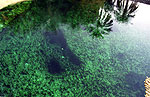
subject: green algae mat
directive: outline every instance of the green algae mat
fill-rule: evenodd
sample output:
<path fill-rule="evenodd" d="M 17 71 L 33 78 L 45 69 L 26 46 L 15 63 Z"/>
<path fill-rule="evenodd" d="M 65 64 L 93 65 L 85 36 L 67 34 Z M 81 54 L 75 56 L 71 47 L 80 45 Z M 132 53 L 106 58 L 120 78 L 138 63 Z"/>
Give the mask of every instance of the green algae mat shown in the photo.
<path fill-rule="evenodd" d="M 0 96 L 5 97 L 143 97 L 145 94 L 144 81 L 146 76 L 150 76 L 150 41 L 149 34 L 150 30 L 148 28 L 150 24 L 149 14 L 146 13 L 150 10 L 150 6 L 145 4 L 132 2 L 127 0 L 126 2 L 111 2 L 105 1 L 100 4 L 95 1 L 87 4 L 83 0 L 79 1 L 63 0 L 57 1 L 53 0 L 48 2 L 40 3 L 41 4 L 33 2 L 31 8 L 21 15 L 14 19 L 5 28 L 4 26 L 0 32 Z"/>

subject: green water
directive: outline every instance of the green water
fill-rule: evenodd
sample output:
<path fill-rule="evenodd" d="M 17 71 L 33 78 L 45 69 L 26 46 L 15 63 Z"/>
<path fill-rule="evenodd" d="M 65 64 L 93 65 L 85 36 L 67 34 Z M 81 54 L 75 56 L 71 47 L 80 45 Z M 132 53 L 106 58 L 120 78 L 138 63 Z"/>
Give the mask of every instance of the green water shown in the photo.
<path fill-rule="evenodd" d="M 52 6 L 52 5 L 45 8 L 42 6 L 38 7 L 37 5 L 32 6 L 30 10 L 26 12 L 25 16 L 21 16 L 16 19 L 0 32 L 0 96 L 13 97 L 61 97 L 143 97 L 145 94 L 144 81 L 146 76 L 150 76 L 150 48 L 149 30 L 150 24 L 149 14 L 150 6 L 148 5 L 138 3 L 139 7 L 136 11 L 134 16 L 125 21 L 118 21 L 112 11 L 109 12 L 113 21 L 113 25 L 111 27 L 111 31 L 103 34 L 103 31 L 108 31 L 99 26 L 102 36 L 97 37 L 88 30 L 89 24 L 94 24 L 97 18 L 99 6 L 95 6 L 96 9 L 90 9 L 90 5 L 84 9 L 79 6 L 74 6 L 65 2 L 68 7 Z M 86 10 L 92 10 L 91 13 Z"/>

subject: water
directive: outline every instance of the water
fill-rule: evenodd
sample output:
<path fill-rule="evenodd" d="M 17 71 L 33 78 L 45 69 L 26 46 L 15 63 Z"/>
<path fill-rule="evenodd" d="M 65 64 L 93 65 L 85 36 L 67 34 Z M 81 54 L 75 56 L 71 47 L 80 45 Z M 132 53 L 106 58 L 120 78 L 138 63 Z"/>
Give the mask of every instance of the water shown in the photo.
<path fill-rule="evenodd" d="M 78 6 L 74 6 L 68 2 L 64 4 L 70 6 L 65 8 L 65 13 L 64 15 L 62 6 L 42 8 L 43 6 L 38 7 L 34 5 L 31 10 L 26 13 L 26 17 L 22 16 L 18 17 L 14 22 L 0 32 L 0 73 L 1 71 L 0 80 L 0 95 L 9 96 L 33 96 L 64 97 L 143 97 L 145 94 L 144 81 L 146 77 L 150 75 L 150 48 L 149 30 L 150 24 L 150 15 L 148 12 L 150 9 L 149 5 L 138 3 L 139 6 L 136 11 L 134 17 L 131 17 L 122 21 L 117 20 L 113 10 L 108 10 L 113 21 L 112 25 L 110 25 L 112 31 L 109 32 L 107 29 L 99 27 L 97 21 L 99 6 L 103 4 L 103 2 L 97 6 L 91 6 L 94 2 L 84 5 L 86 2 L 83 1 L 79 3 L 73 2 L 78 4 Z M 98 33 L 92 34 L 96 28 L 99 29 L 100 37 L 92 36 Z M 88 31 L 92 24 L 95 29 Z M 105 23 L 100 17 L 100 25 Z M 104 31 L 108 31 L 108 34 L 104 33 Z"/>

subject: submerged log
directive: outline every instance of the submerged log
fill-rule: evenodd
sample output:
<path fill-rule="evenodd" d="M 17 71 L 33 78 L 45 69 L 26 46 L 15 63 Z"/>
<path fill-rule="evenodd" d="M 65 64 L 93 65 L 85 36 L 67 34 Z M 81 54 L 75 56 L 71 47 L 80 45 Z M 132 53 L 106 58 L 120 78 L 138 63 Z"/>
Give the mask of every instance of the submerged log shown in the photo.
<path fill-rule="evenodd" d="M 145 85 L 145 91 L 146 89 L 145 93 L 146 93 L 145 97 L 150 97 L 150 78 L 148 76 L 145 81 L 143 82 L 145 82 L 144 87 Z"/>
<path fill-rule="evenodd" d="M 0 10 L 3 8 L 7 7 L 9 5 L 15 5 L 13 4 L 19 3 L 25 1 L 32 1 L 30 0 L 0 0 Z"/>

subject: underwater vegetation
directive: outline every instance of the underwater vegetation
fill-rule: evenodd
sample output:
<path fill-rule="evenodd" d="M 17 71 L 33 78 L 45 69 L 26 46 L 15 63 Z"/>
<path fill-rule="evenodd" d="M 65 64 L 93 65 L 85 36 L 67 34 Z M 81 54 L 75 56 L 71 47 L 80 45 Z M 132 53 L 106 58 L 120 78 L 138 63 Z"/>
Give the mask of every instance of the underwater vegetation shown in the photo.
<path fill-rule="evenodd" d="M 94 24 L 90 24 L 88 29 L 91 34 L 91 37 L 92 35 L 94 39 L 94 37 L 99 38 L 104 38 L 103 35 L 104 34 L 108 34 L 111 30 L 111 28 L 113 24 L 113 20 L 111 19 L 111 15 L 109 13 L 105 12 L 105 10 L 101 8 L 99 10 L 99 14 L 97 19 L 95 23 Z"/>
<path fill-rule="evenodd" d="M 71 89 L 73 86 L 79 82 L 72 81 L 77 78 L 71 73 L 77 71 L 76 66 L 77 62 L 73 61 L 70 62 L 70 58 L 73 57 L 80 61 L 81 62 L 78 58 L 69 48 L 69 46 L 67 50 L 67 44 L 65 38 L 62 33 L 64 32 L 62 32 L 58 33 L 56 37 L 55 36 L 56 33 L 49 34 L 56 38 L 53 42 L 48 41 L 43 35 L 45 31 L 45 25 L 47 22 L 45 21 L 49 19 L 49 16 L 46 16 L 47 12 L 43 11 L 43 9 L 36 7 L 36 9 L 32 6 L 31 10 L 30 11 L 26 13 L 26 17 L 19 16 L 15 21 L 14 19 L 13 23 L 8 26 L 0 32 L 0 73 L 1 71 L 0 78 L 0 96 L 14 97 L 19 96 L 39 96 L 41 97 L 46 95 L 47 96 L 51 97 L 66 96 L 72 95 L 75 93 L 72 93 L 76 88 Z M 64 78 L 64 72 L 66 76 L 66 78 Z M 49 38 L 50 38 L 54 39 L 50 35 Z M 63 46 L 66 49 L 62 50 Z M 70 66 L 74 66 L 76 68 L 74 68 Z M 61 38 L 59 39 L 57 41 L 57 38 Z M 58 75 L 56 77 L 56 74 L 60 74 Z M 71 75 L 72 76 L 67 76 L 67 75 Z M 72 63 L 76 63 L 75 65 Z"/>
<path fill-rule="evenodd" d="M 49 7 L 43 8 L 44 4 L 38 7 L 33 5 L 30 10 L 25 13 L 25 16 L 20 16 L 11 22 L 9 26 L 4 29 L 0 33 L 0 96 L 13 97 L 24 97 L 22 96 L 41 97 L 45 96 L 48 97 L 143 97 L 144 93 L 144 89 L 142 85 L 145 75 L 139 64 L 145 64 L 141 62 L 145 62 L 144 57 L 140 55 L 140 51 L 144 51 L 143 48 L 136 52 L 137 56 L 136 56 L 133 48 L 134 46 L 132 41 L 129 42 L 125 40 L 123 35 L 118 34 L 110 37 L 109 36 L 101 40 L 98 38 L 104 38 L 103 34 L 108 34 L 111 30 L 112 25 L 113 27 L 113 22 L 111 14 L 104 9 L 98 7 L 94 5 L 95 9 L 91 9 L 92 5 L 78 6 L 69 8 L 75 10 L 68 10 L 68 8 L 65 9 L 66 15 L 62 13 L 57 12 L 47 9 Z M 117 27 L 123 32 L 127 31 L 125 27 L 120 28 L 122 27 Z M 75 26 L 80 26 L 80 24 L 84 26 L 86 30 L 81 29 Z M 148 69 L 149 67 L 147 64 L 147 74 L 150 74 Z M 62 7 L 55 7 L 59 9 L 57 10 L 62 10 Z M 49 14 L 48 11 L 53 11 L 52 15 Z M 59 19 L 63 19 L 60 23 Z M 99 37 L 93 39 L 91 37 Z M 127 37 L 126 36 L 127 40 L 131 37 Z M 74 28 L 70 25 L 73 24 Z M 66 19 L 66 22 L 62 21 Z M 47 0 L 52 1 L 54 0 Z"/>
<path fill-rule="evenodd" d="M 106 0 L 104 5 L 105 6 L 100 8 L 96 6 L 94 10 L 92 7 L 94 5 L 89 5 L 83 9 L 83 5 L 81 6 L 75 6 L 76 9 L 75 10 L 73 6 L 72 9 L 68 11 L 66 16 L 67 18 L 67 22 L 71 24 L 73 28 L 78 27 L 76 26 L 82 25 L 84 26 L 84 30 L 87 29 L 91 36 L 97 38 L 104 38 L 103 35 L 108 33 L 111 32 L 111 29 L 113 25 L 112 13 L 113 14 L 115 15 L 115 19 L 120 22 L 125 23 L 123 22 L 128 22 L 129 18 L 135 16 L 135 11 L 137 10 L 138 6 L 137 2 L 131 1 L 133 2 L 129 3 L 129 0 Z"/>
<path fill-rule="evenodd" d="M 70 9 L 70 11 L 69 9 L 66 15 L 65 15 L 66 17 L 64 21 L 64 23 L 70 24 L 72 27 L 73 28 L 79 27 L 79 25 L 88 25 L 89 23 L 93 23 L 96 19 L 98 15 L 99 6 L 98 5 L 91 5 L 93 4 L 89 5 L 91 4 L 85 5 L 87 4 L 81 4 L 78 2 L 79 3 L 75 3 Z M 94 8 L 92 7 L 94 6 Z"/>
<path fill-rule="evenodd" d="M 32 2 L 33 1 L 26 1 L 24 2 L 18 3 L 14 5 L 11 5 L 7 7 L 0 10 L 0 28 L 1 30 L 4 26 L 9 24 L 9 23 L 20 15 L 24 15 L 22 14 L 29 9 Z"/>
<path fill-rule="evenodd" d="M 66 16 L 67 16 L 67 23 L 70 23 L 72 26 L 72 28 L 77 28 L 77 27 L 87 31 L 94 39 L 94 37 L 97 38 L 104 38 L 103 36 L 104 34 L 108 34 L 111 30 L 111 28 L 113 23 L 113 19 L 112 21 L 111 15 L 110 13 L 105 11 L 104 8 L 101 8 L 97 5 L 82 5 L 80 4 L 79 6 L 73 6 L 71 10 L 69 11 L 68 12 Z M 92 7 L 95 6 L 94 8 Z M 73 8 L 75 7 L 75 9 Z M 81 28 L 82 27 L 84 28 Z"/>
<path fill-rule="evenodd" d="M 102 40 L 100 40 L 96 38 L 92 39 L 88 34 L 85 35 L 86 31 L 85 33 L 75 33 L 76 31 L 75 29 L 74 32 L 70 33 L 69 26 L 65 31 L 68 39 L 69 47 L 73 48 L 72 52 L 73 51 L 79 55 L 82 61 L 86 63 L 84 67 L 84 73 L 89 73 L 85 71 L 89 69 L 90 77 L 91 78 L 93 73 L 95 74 L 93 79 L 91 79 L 91 80 L 95 79 L 95 83 L 99 84 L 98 86 L 100 91 L 98 92 L 100 93 L 93 92 L 92 94 L 96 93 L 95 94 L 95 96 L 98 97 L 106 97 L 108 92 L 108 97 L 134 97 L 143 97 L 144 93 L 143 80 L 145 79 L 145 75 L 143 74 L 139 74 L 140 70 L 138 73 L 130 72 L 133 69 L 138 70 L 139 67 L 138 67 L 141 62 L 141 60 L 137 59 L 137 57 L 132 54 L 126 54 L 126 50 L 127 51 L 134 49 L 128 45 L 130 44 L 128 42 L 125 46 L 125 43 L 121 41 L 120 42 L 120 44 L 116 44 L 118 40 L 114 35 L 113 39 L 114 38 L 113 42 L 111 39 L 113 37 L 107 37 Z M 96 88 L 98 87 L 94 86 L 96 87 L 91 90 L 93 91 L 97 91 Z M 103 76 L 108 79 L 104 81 Z M 123 54 L 119 54 L 119 52 L 124 52 Z M 103 86 L 99 83 L 102 83 L 106 86 Z M 106 93 L 102 91 L 107 91 L 107 93 Z M 87 89 L 90 91 L 91 88 Z M 74 37 L 69 37 L 72 35 Z M 104 73 L 104 76 L 103 74 L 99 73 Z M 99 78 L 96 77 L 99 76 Z M 89 68 L 94 68 L 92 69 Z"/>
<path fill-rule="evenodd" d="M 73 64 L 75 68 L 80 67 L 80 66 L 82 63 L 76 55 L 72 52 L 68 46 L 65 38 L 63 32 L 65 32 L 61 29 L 57 29 L 56 31 L 52 31 L 46 32 L 43 33 L 46 40 L 46 43 L 49 44 L 53 44 L 58 45 L 62 52 L 62 59 L 66 58 L 67 60 L 67 57 L 69 61 Z M 54 68 L 55 69 L 55 67 L 54 67 L 53 66 L 53 64 L 55 66 L 55 63 L 58 64 L 60 64 L 58 62 L 54 61 L 50 61 L 52 66 L 52 67 L 51 66 L 49 67 L 52 68 L 53 67 Z M 57 73 L 56 71 L 60 71 L 59 70 L 61 71 L 61 66 L 57 65 L 58 69 L 58 70 L 55 71 L 55 70 L 54 71 Z"/>

